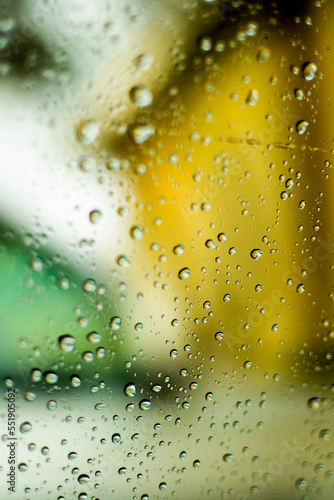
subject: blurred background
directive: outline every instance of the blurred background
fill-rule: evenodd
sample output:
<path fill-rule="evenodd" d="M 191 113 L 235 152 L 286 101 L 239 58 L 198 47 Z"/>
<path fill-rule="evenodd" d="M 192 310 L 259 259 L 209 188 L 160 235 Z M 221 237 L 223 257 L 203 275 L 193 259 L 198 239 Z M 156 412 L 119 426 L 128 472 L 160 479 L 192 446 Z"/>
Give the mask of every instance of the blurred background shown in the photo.
<path fill-rule="evenodd" d="M 331 1 L 259 2 L 208 0 L 137 0 L 130 2 L 71 0 L 16 2 L 0 0 L 0 324 L 2 397 L 1 402 L 1 494 L 3 498 L 64 500 L 155 499 L 333 499 L 334 467 L 332 439 L 333 409 L 333 270 L 334 260 L 332 159 L 334 139 L 332 114 L 334 5 Z M 7 390 L 14 386 L 17 393 L 17 492 L 7 492 Z"/>

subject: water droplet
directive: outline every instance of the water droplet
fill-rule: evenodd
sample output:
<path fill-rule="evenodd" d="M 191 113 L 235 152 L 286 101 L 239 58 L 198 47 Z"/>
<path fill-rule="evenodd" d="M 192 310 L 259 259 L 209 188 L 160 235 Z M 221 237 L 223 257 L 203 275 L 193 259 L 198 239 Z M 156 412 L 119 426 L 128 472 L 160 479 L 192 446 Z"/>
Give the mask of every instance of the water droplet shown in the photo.
<path fill-rule="evenodd" d="M 136 106 L 141 108 L 149 106 L 153 101 L 153 95 L 151 91 L 146 87 L 142 85 L 138 85 L 131 88 L 129 94 L 131 100 Z"/>
<path fill-rule="evenodd" d="M 182 255 L 184 251 L 184 247 L 181 243 L 180 245 L 176 245 L 173 249 L 174 254 L 178 256 Z"/>
<path fill-rule="evenodd" d="M 58 279 L 57 284 L 58 287 L 63 290 L 68 290 L 70 287 L 70 280 L 66 277 L 62 277 Z"/>
<path fill-rule="evenodd" d="M 300 478 L 296 480 L 295 485 L 296 489 L 300 490 L 304 490 L 306 488 L 307 482 L 304 478 Z"/>
<path fill-rule="evenodd" d="M 212 400 L 213 396 L 213 393 L 212 392 L 208 392 L 207 394 L 206 392 L 205 399 L 208 401 Z"/>
<path fill-rule="evenodd" d="M 252 363 L 250 362 L 252 361 L 245 361 L 243 367 L 244 365 L 245 370 L 246 369 L 250 368 Z"/>
<path fill-rule="evenodd" d="M 328 429 L 322 429 L 319 433 L 319 438 L 323 440 L 327 441 L 329 440 L 331 435 L 331 431 Z"/>
<path fill-rule="evenodd" d="M 28 469 L 28 465 L 25 463 L 20 463 L 18 466 L 19 471 L 22 472 L 26 472 Z"/>
<path fill-rule="evenodd" d="M 81 170 L 85 172 L 89 172 L 93 171 L 96 166 L 96 163 L 94 159 L 90 157 L 83 157 L 79 162 L 79 166 Z"/>
<path fill-rule="evenodd" d="M 70 379 L 70 380 L 72 387 L 76 388 L 81 386 L 81 381 L 80 377 L 76 375 L 72 375 Z"/>
<path fill-rule="evenodd" d="M 233 458 L 233 454 L 229 453 L 225 454 L 223 456 L 223 461 L 228 462 L 232 461 L 234 457 Z"/>
<path fill-rule="evenodd" d="M 117 257 L 116 261 L 119 266 L 124 268 L 128 266 L 129 266 L 130 262 L 128 257 L 125 255 L 121 255 Z"/>
<path fill-rule="evenodd" d="M 251 256 L 254 260 L 258 260 L 261 256 L 262 255 L 262 251 L 259 249 L 253 249 L 250 254 Z"/>
<path fill-rule="evenodd" d="M 251 106 L 255 106 L 258 101 L 259 97 L 258 91 L 254 89 L 251 89 L 246 99 L 246 104 L 250 105 Z"/>
<path fill-rule="evenodd" d="M 165 490 L 167 488 L 167 484 L 165 482 L 161 482 L 159 485 L 159 489 L 161 490 Z"/>
<path fill-rule="evenodd" d="M 90 363 L 93 362 L 94 358 L 94 354 L 90 351 L 86 351 L 82 353 L 82 357 L 83 361 Z"/>
<path fill-rule="evenodd" d="M 82 282 L 82 288 L 85 292 L 92 293 L 96 291 L 96 281 L 90 278 Z"/>
<path fill-rule="evenodd" d="M 200 49 L 204 52 L 208 52 L 208 51 L 212 50 L 212 39 L 211 37 L 207 35 L 204 35 L 200 37 L 199 41 L 199 45 Z"/>
<path fill-rule="evenodd" d="M 58 380 L 58 375 L 54 372 L 49 371 L 44 374 L 44 379 L 47 384 L 56 384 Z"/>
<path fill-rule="evenodd" d="M 93 331 L 88 334 L 87 335 L 87 340 L 92 343 L 99 343 L 101 340 L 101 335 L 97 332 Z"/>
<path fill-rule="evenodd" d="M 77 453 L 75 452 L 71 452 L 68 454 L 68 458 L 71 460 L 73 460 L 77 458 Z"/>
<path fill-rule="evenodd" d="M 148 410 L 150 408 L 151 404 L 152 403 L 148 400 L 145 399 L 141 400 L 139 404 L 139 408 L 144 411 Z"/>
<path fill-rule="evenodd" d="M 188 279 L 190 275 L 190 271 L 189 268 L 184 268 L 179 271 L 178 276 L 180 280 L 184 280 Z"/>
<path fill-rule="evenodd" d="M 221 331 L 215 333 L 215 339 L 219 341 L 223 339 L 224 337 L 224 336 L 223 332 L 219 332 Z"/>
<path fill-rule="evenodd" d="M 301 135 L 305 133 L 309 124 L 307 121 L 303 120 L 299 121 L 298 121 L 296 125 L 296 129 L 297 133 Z"/>
<path fill-rule="evenodd" d="M 143 231 L 141 226 L 132 226 L 130 229 L 130 235 L 132 239 L 136 241 L 141 239 L 143 235 Z"/>
<path fill-rule="evenodd" d="M 217 237 L 218 241 L 222 242 L 226 241 L 227 238 L 225 233 L 219 233 Z"/>
<path fill-rule="evenodd" d="M 178 354 L 178 351 L 176 349 L 172 349 L 170 352 L 170 356 L 173 360 L 174 359 L 177 357 Z"/>
<path fill-rule="evenodd" d="M 115 433 L 111 436 L 113 437 L 111 438 L 113 443 L 117 444 L 118 443 L 121 441 L 121 437 L 119 433 Z"/>
<path fill-rule="evenodd" d="M 225 294 L 223 297 L 223 301 L 226 302 L 230 301 L 231 297 L 230 294 Z"/>
<path fill-rule="evenodd" d="M 295 89 L 294 93 L 296 98 L 299 100 L 305 99 L 304 98 L 304 94 L 302 90 L 300 89 Z"/>
<path fill-rule="evenodd" d="M 298 294 L 302 294 L 305 290 L 305 286 L 304 284 L 300 284 L 296 287 L 296 291 Z"/>
<path fill-rule="evenodd" d="M 82 474 L 78 476 L 78 482 L 81 484 L 85 484 L 89 482 L 90 480 L 90 479 L 89 475 L 85 474 Z"/>
<path fill-rule="evenodd" d="M 311 397 L 307 402 L 307 407 L 310 409 L 316 409 L 320 408 L 320 398 L 316 397 Z"/>
<path fill-rule="evenodd" d="M 317 71 L 317 65 L 311 62 L 310 63 L 306 63 L 303 67 L 302 72 L 303 78 L 308 81 L 313 80 L 315 76 Z"/>
<path fill-rule="evenodd" d="M 157 384 L 156 384 L 152 386 L 152 391 L 155 392 L 160 392 L 162 389 L 161 385 Z"/>
<path fill-rule="evenodd" d="M 74 337 L 70 335 L 63 335 L 58 338 L 58 343 L 61 350 L 65 352 L 69 352 L 73 351 L 76 341 Z"/>
<path fill-rule="evenodd" d="M 262 285 L 261 284 L 257 284 L 255 287 L 255 291 L 258 292 L 260 292 L 262 289 Z"/>
<path fill-rule="evenodd" d="M 109 327 L 114 331 L 116 331 L 120 329 L 122 321 L 120 317 L 116 316 L 115 316 L 110 319 Z"/>
<path fill-rule="evenodd" d="M 205 246 L 210 249 L 214 249 L 215 247 L 213 240 L 209 239 L 205 242 Z"/>
<path fill-rule="evenodd" d="M 118 473 L 121 475 L 125 475 L 127 471 L 127 468 L 126 467 L 122 467 L 118 469 Z"/>
<path fill-rule="evenodd" d="M 42 272 L 44 267 L 44 264 L 41 258 L 37 257 L 33 257 L 29 262 L 29 266 L 33 271 L 38 272 Z"/>
<path fill-rule="evenodd" d="M 42 374 L 41 370 L 37 369 L 32 369 L 30 375 L 32 381 L 35 382 L 40 382 L 42 379 Z"/>
<path fill-rule="evenodd" d="M 142 71 L 147 70 L 150 68 L 153 63 L 154 59 L 152 55 L 147 53 L 145 54 L 140 54 L 135 61 L 136 68 Z"/>
<path fill-rule="evenodd" d="M 20 432 L 23 434 L 25 434 L 31 431 L 32 429 L 32 424 L 28 421 L 26 421 L 22 423 L 20 427 Z"/>
<path fill-rule="evenodd" d="M 193 467 L 197 469 L 200 468 L 201 463 L 200 460 L 196 459 L 198 460 L 194 460 L 193 463 Z"/>
<path fill-rule="evenodd" d="M 27 391 L 24 393 L 24 397 L 27 401 L 32 402 L 36 399 L 36 394 L 31 391 Z"/>
<path fill-rule="evenodd" d="M 256 61 L 260 63 L 266 62 L 269 58 L 271 53 L 269 49 L 266 47 L 261 47 L 258 51 L 256 55 Z"/>
<path fill-rule="evenodd" d="M 136 144 L 141 144 L 145 142 L 151 137 L 155 134 L 155 128 L 153 125 L 149 124 L 143 125 L 145 124 L 140 124 L 142 125 L 136 125 L 130 129 L 130 133 L 131 137 Z"/>
<path fill-rule="evenodd" d="M 57 407 L 57 402 L 54 400 L 49 400 L 47 403 L 47 408 L 52 411 L 56 409 Z"/>
<path fill-rule="evenodd" d="M 102 213 L 98 210 L 94 210 L 90 212 L 89 217 L 91 222 L 94 223 L 98 223 L 100 220 L 102 216 Z"/>
<path fill-rule="evenodd" d="M 88 145 L 92 144 L 99 138 L 100 132 L 100 127 L 97 121 L 91 120 L 83 120 L 78 123 L 76 129 L 76 133 L 77 139 L 80 143 L 84 145 Z"/>
<path fill-rule="evenodd" d="M 126 386 L 124 388 L 124 394 L 129 397 L 134 397 L 136 394 L 136 388 L 135 384 L 131 382 L 131 383 L 126 384 Z"/>

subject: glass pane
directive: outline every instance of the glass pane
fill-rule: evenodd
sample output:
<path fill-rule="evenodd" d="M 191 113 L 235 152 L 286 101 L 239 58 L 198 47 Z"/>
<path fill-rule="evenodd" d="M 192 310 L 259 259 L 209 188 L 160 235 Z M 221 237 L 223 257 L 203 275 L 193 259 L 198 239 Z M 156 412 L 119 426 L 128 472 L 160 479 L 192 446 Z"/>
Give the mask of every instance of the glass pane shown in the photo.
<path fill-rule="evenodd" d="M 333 5 L 325 0 L 296 2 L 250 2 L 239 0 L 136 0 L 131 2 L 71 0 L 0 2 L 0 227 L 0 332 L 2 396 L 1 405 L 1 498 L 54 500 L 165 499 L 332 499 L 334 470 L 333 432 L 333 268 L 333 185 L 332 162 L 334 135 L 331 116 L 333 101 Z"/>

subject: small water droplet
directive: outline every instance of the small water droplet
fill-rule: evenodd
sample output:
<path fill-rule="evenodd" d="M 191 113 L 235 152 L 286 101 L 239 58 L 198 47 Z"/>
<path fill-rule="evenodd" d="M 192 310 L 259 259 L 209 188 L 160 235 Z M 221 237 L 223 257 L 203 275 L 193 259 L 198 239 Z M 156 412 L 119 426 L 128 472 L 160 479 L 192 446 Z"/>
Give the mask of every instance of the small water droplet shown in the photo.
<path fill-rule="evenodd" d="M 178 354 L 178 351 L 176 349 L 172 349 L 170 352 L 170 356 L 173 360 L 174 359 L 177 357 Z"/>

